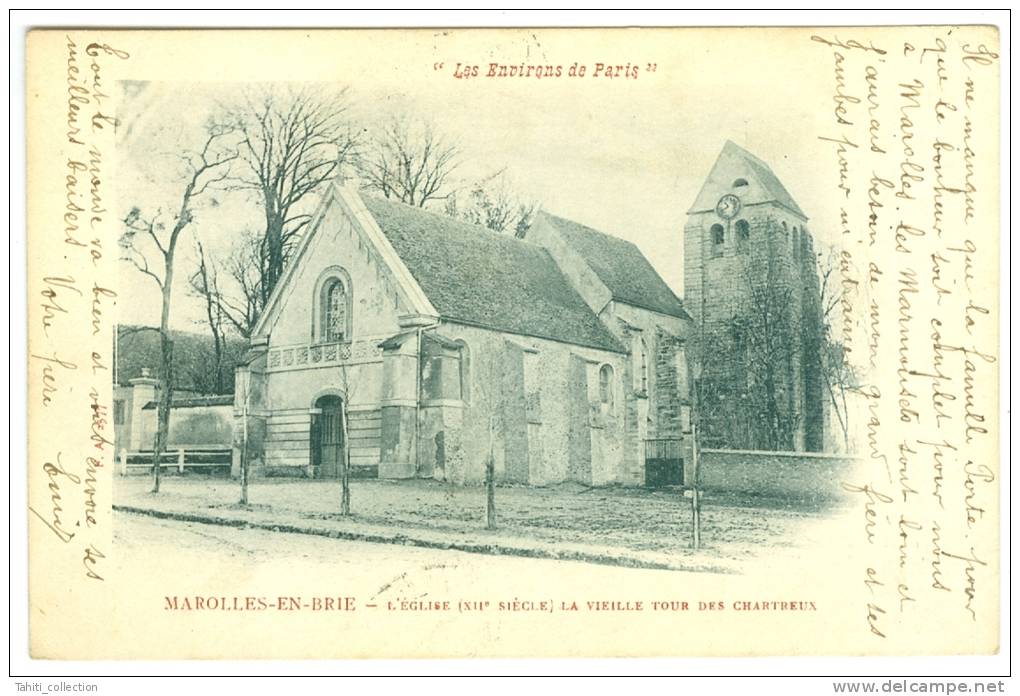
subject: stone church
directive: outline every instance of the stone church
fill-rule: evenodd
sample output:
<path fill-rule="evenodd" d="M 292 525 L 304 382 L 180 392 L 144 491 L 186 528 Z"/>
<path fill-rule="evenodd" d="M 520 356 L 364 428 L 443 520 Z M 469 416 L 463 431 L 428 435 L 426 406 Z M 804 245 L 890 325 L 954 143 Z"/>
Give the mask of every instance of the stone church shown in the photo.
<path fill-rule="evenodd" d="M 823 450 L 826 395 L 821 353 L 825 339 L 816 258 L 807 217 L 767 163 L 732 142 L 726 143 L 690 210 L 684 232 L 684 301 L 694 320 L 692 344 L 709 346 L 699 361 L 703 446 L 729 449 L 819 451 Z"/>
<path fill-rule="evenodd" d="M 634 244 L 553 215 L 540 212 L 524 240 L 334 184 L 326 194 L 253 333 L 250 350 L 236 377 L 234 470 L 245 455 L 254 474 L 335 478 L 348 451 L 355 476 L 391 478 L 424 477 L 463 483 L 482 481 L 489 457 L 494 458 L 497 480 L 537 485 L 574 481 L 590 485 L 653 485 L 682 483 L 691 458 L 691 375 L 697 375 L 703 446 L 755 450 L 820 450 L 824 408 L 820 350 L 818 281 L 807 217 L 766 163 L 728 141 L 688 213 L 684 234 L 685 302 L 681 302 Z"/>
<path fill-rule="evenodd" d="M 572 481 L 593 485 L 643 485 L 651 475 L 663 483 L 680 483 L 688 399 L 688 376 L 684 347 L 693 327 L 683 305 L 635 245 L 568 220 L 541 212 L 523 240 L 386 199 L 364 196 L 352 187 L 334 185 L 327 193 L 259 321 L 245 362 L 238 368 L 235 399 L 235 472 L 244 453 L 254 474 L 335 478 L 348 449 L 355 476 L 390 478 L 424 477 L 461 483 L 482 481 L 490 455 L 499 481 L 538 485 Z M 659 467 L 646 473 L 646 459 Z"/>

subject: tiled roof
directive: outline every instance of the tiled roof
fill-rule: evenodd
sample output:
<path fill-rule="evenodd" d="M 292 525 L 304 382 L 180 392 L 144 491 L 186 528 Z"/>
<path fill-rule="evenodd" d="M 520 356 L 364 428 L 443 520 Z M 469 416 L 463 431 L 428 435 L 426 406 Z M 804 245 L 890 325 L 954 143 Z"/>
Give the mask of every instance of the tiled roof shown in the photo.
<path fill-rule="evenodd" d="M 527 335 L 618 352 L 625 352 L 564 276 L 548 252 L 542 247 L 474 225 L 390 200 L 364 196 L 365 206 L 425 294 L 444 319 L 516 334 Z"/>
<path fill-rule="evenodd" d="M 680 301 L 638 248 L 632 243 L 569 220 L 546 213 L 540 214 L 558 231 L 570 247 L 583 257 L 609 290 L 615 300 L 675 317 L 690 318 Z"/>

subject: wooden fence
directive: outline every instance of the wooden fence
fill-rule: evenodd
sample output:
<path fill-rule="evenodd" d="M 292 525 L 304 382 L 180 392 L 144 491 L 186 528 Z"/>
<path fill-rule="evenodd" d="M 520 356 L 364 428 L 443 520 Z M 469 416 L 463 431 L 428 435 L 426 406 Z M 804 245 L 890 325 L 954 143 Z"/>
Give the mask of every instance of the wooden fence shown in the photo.
<path fill-rule="evenodd" d="M 232 449 L 228 446 L 176 446 L 163 452 L 160 458 L 161 471 L 183 474 L 189 471 L 200 471 L 207 474 L 229 475 L 232 461 Z M 126 476 L 135 473 L 145 473 L 153 471 L 153 451 L 133 451 L 121 450 L 119 454 L 119 473 Z"/>

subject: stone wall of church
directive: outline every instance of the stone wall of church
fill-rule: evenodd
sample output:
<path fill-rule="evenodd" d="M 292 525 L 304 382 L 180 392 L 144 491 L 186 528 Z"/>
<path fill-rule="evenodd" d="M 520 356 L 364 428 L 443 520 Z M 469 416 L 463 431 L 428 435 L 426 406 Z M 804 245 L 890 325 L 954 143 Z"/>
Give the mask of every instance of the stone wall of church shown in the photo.
<path fill-rule="evenodd" d="M 444 323 L 439 330 L 448 339 L 463 341 L 470 357 L 468 398 L 462 410 L 456 411 L 457 423 L 450 422 L 453 407 L 448 406 L 448 416 L 430 420 L 422 430 L 422 457 L 427 461 L 436 461 L 438 442 L 443 443 L 443 478 L 459 483 L 481 483 L 484 479 L 485 464 L 491 450 L 498 481 L 545 485 L 574 480 L 593 486 L 628 481 L 623 464 L 624 415 L 621 377 L 626 367 L 626 358 L 621 354 L 569 345 L 545 339 L 506 334 L 453 323 Z M 612 408 L 600 410 L 598 369 L 608 364 L 614 373 L 613 389 L 617 399 Z"/>
<path fill-rule="evenodd" d="M 250 403 L 250 423 L 259 420 L 259 443 L 252 442 L 253 476 L 312 476 L 310 449 L 312 413 L 319 396 L 340 395 L 348 406 L 352 463 L 356 470 L 373 470 L 385 477 L 428 477 L 476 485 L 484 480 L 485 464 L 491 451 L 498 481 L 538 486 L 573 480 L 589 485 L 643 484 L 643 459 L 633 410 L 649 401 L 646 394 L 637 399 L 627 381 L 633 379 L 630 356 L 542 339 L 505 334 L 449 322 L 435 329 L 446 339 L 464 342 L 468 364 L 463 399 L 447 392 L 456 382 L 453 365 L 442 364 L 442 374 L 432 374 L 424 382 L 420 409 L 414 407 L 414 375 L 393 372 L 399 365 L 387 368 L 383 358 L 365 351 L 341 365 L 302 365 L 270 355 L 292 348 L 268 348 L 251 383 L 257 395 Z M 609 402 L 603 402 L 599 372 L 606 366 L 611 372 Z M 400 441 L 388 442 L 385 433 L 400 433 Z M 414 352 L 413 336 L 400 351 Z M 639 412 L 641 423 L 647 423 L 647 407 Z M 412 358 L 406 365 L 412 372 L 417 361 Z M 387 428 L 387 418 L 401 421 Z M 239 388 L 237 404 L 243 397 L 243 388 Z M 235 403 L 235 418 L 241 422 Z"/>
<path fill-rule="evenodd" d="M 374 474 L 380 462 L 381 430 L 382 361 L 370 348 L 375 346 L 374 339 L 357 351 L 358 357 L 347 357 L 347 364 L 308 364 L 308 359 L 300 363 L 293 357 L 298 351 L 293 348 L 269 348 L 249 365 L 239 369 L 234 403 L 235 449 L 239 449 L 240 431 L 243 426 L 243 407 L 246 397 L 250 425 L 258 423 L 257 435 L 249 434 L 253 474 L 268 476 L 313 476 L 310 453 L 312 413 L 320 396 L 341 396 L 348 409 L 348 426 L 352 465 L 359 474 Z M 280 354 L 290 354 L 288 359 L 281 358 Z M 239 459 L 235 464 L 235 473 L 239 466 Z"/>
<path fill-rule="evenodd" d="M 357 473 L 374 474 L 381 460 L 384 392 L 382 351 L 378 343 L 400 331 L 398 317 L 409 311 L 386 267 L 370 243 L 346 215 L 343 205 L 337 202 L 327 210 L 309 245 L 295 261 L 294 274 L 289 277 L 279 306 L 266 330 L 269 340 L 258 385 L 262 393 L 251 415 L 265 420 L 265 432 L 259 472 L 265 475 L 311 475 L 311 423 L 317 399 L 324 396 L 340 396 L 347 408 L 351 463 Z M 349 298 L 348 332 L 343 342 L 324 343 L 322 296 L 323 283 L 333 277 L 343 278 Z"/>
<path fill-rule="evenodd" d="M 684 430 L 681 418 L 681 405 L 688 403 L 689 397 L 686 375 L 685 344 L 690 339 L 691 321 L 614 301 L 607 309 L 604 318 L 619 340 L 631 350 L 625 362 L 622 384 L 626 413 L 624 452 L 624 473 L 621 482 L 631 485 L 643 485 L 645 481 L 645 444 L 647 440 L 666 438 L 682 439 Z"/>
<path fill-rule="evenodd" d="M 456 346 L 429 363 L 418 400 L 416 340 L 383 350 L 381 342 L 401 332 L 400 317 L 410 312 L 373 247 L 344 213 L 342 204 L 331 207 L 290 275 L 280 306 L 266 330 L 268 340 L 250 385 L 259 395 L 250 403 L 249 418 L 260 422 L 257 472 L 266 475 L 311 475 L 311 424 L 319 397 L 340 396 L 348 411 L 352 462 L 356 469 L 376 469 L 381 477 L 430 477 L 462 483 L 481 483 L 491 451 L 499 481 L 543 485 L 573 480 L 591 485 L 620 484 L 639 485 L 644 482 L 644 441 L 651 433 L 676 431 L 675 415 L 661 404 L 677 400 L 677 380 L 666 377 L 661 390 L 658 355 L 675 351 L 674 339 L 683 335 L 683 320 L 613 303 L 604 321 L 629 350 L 635 337 L 644 336 L 643 369 L 629 355 L 445 322 L 435 332 L 452 341 L 463 341 L 468 358 L 463 393 L 453 393 L 460 384 Z M 343 342 L 322 343 L 321 310 L 322 283 L 333 273 L 344 279 L 351 294 L 350 331 Z M 579 266 L 572 271 L 587 300 L 601 306 L 605 290 L 589 270 Z"/>
<path fill-rule="evenodd" d="M 352 466 L 359 469 L 378 466 L 380 457 L 382 364 L 378 359 L 342 367 L 338 366 L 272 371 L 267 372 L 267 425 L 265 447 L 265 474 L 291 474 L 310 475 L 310 431 L 312 412 L 318 399 L 324 396 L 341 396 L 348 409 Z"/>

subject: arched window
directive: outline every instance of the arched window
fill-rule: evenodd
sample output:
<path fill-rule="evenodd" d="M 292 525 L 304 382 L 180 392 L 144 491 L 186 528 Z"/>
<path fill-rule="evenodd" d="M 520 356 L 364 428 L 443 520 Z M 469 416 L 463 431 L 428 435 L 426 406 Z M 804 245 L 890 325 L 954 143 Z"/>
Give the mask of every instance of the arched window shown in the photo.
<path fill-rule="evenodd" d="M 747 180 L 744 178 L 737 178 L 733 183 L 733 188 L 743 187 L 747 187 L 749 185 Z"/>
<path fill-rule="evenodd" d="M 599 377 L 599 392 L 601 404 L 608 409 L 612 409 L 613 405 L 613 370 L 610 365 L 606 364 L 600 368 Z"/>
<path fill-rule="evenodd" d="M 750 235 L 750 227 L 748 221 L 744 219 L 736 221 L 735 225 L 737 236 L 738 246 L 742 251 L 746 250 L 746 246 Z"/>
<path fill-rule="evenodd" d="M 712 245 L 712 256 L 721 256 L 725 239 L 725 230 L 721 224 L 716 223 L 711 226 L 710 230 Z"/>
<path fill-rule="evenodd" d="M 344 342 L 350 339 L 349 322 L 348 292 L 341 278 L 332 278 L 324 284 L 322 292 L 322 325 L 320 335 L 324 342 Z"/>
<path fill-rule="evenodd" d="M 796 255 L 799 250 L 799 231 L 797 226 L 793 226 L 792 231 L 792 238 L 791 242 L 793 254 Z"/>

